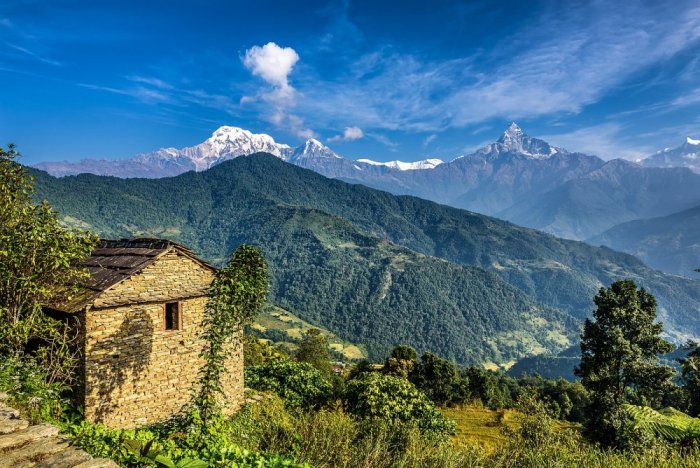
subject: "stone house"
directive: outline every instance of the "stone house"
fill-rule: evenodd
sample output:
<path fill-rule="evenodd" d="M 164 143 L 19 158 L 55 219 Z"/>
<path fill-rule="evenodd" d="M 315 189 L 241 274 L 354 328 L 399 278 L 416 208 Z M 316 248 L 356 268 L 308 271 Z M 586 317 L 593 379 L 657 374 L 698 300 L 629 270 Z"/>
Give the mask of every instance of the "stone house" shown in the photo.
<path fill-rule="evenodd" d="M 77 329 L 77 344 L 80 350 L 79 376 L 75 394 L 84 407 L 86 419 L 113 427 L 126 428 L 161 421 L 176 413 L 190 400 L 198 382 L 198 372 L 203 364 L 200 354 L 206 343 L 201 336 L 201 324 L 207 301 L 208 289 L 216 269 L 195 256 L 191 250 L 172 241 L 157 239 L 102 240 L 84 265 L 92 276 L 86 286 L 68 301 L 46 310 L 48 315 L 72 321 Z M 226 398 L 224 408 L 229 413 L 235 411 L 243 402 L 243 357 L 242 342 L 239 338 L 229 345 L 233 347 L 222 381 Z"/>

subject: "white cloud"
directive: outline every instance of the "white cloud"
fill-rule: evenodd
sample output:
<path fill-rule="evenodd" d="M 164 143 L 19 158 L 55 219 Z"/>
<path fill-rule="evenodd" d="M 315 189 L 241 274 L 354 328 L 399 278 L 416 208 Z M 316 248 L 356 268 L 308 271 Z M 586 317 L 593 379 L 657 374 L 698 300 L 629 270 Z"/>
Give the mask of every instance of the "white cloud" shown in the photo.
<path fill-rule="evenodd" d="M 438 61 L 427 61 L 416 56 L 395 53 L 393 49 L 380 47 L 348 64 L 344 78 L 326 81 L 310 76 L 301 80 L 297 88 L 308 97 L 298 104 L 297 112 L 317 125 L 332 126 L 351 121 L 362 128 L 435 132 L 452 127 L 464 127 L 495 119 L 519 119 L 580 112 L 653 65 L 662 63 L 680 52 L 700 44 L 700 7 L 679 5 L 672 10 L 654 2 L 610 2 L 595 0 L 579 7 L 561 6 L 555 1 L 549 10 L 506 37 L 490 53 Z"/>
<path fill-rule="evenodd" d="M 364 137 L 364 132 L 359 127 L 353 126 L 351 127 L 346 127 L 343 133 L 339 135 L 334 136 L 328 139 L 329 142 L 348 141 L 352 141 L 360 139 Z"/>
<path fill-rule="evenodd" d="M 671 102 L 671 106 L 678 107 L 683 107 L 700 103 L 700 88 L 697 88 L 682 96 L 678 97 Z"/>
<path fill-rule="evenodd" d="M 293 88 L 289 85 L 288 78 L 294 66 L 299 59 L 299 56 L 293 48 L 289 47 L 282 48 L 272 41 L 262 46 L 254 46 L 246 51 L 243 61 L 245 67 L 255 75 L 260 77 L 269 84 L 273 85 L 276 89 L 277 96 L 286 98 L 293 94 Z"/>
<path fill-rule="evenodd" d="M 301 138 L 311 138 L 316 136 L 315 132 L 306 126 L 303 118 L 289 111 L 296 105 L 297 91 L 289 84 L 289 76 L 299 59 L 297 52 L 291 47 L 281 47 L 272 41 L 262 46 L 254 46 L 247 50 L 242 60 L 244 65 L 252 74 L 261 78 L 267 83 L 272 86 L 271 90 L 264 91 L 259 93 L 260 99 L 250 96 L 243 96 L 239 104 L 255 103 L 259 106 L 262 118 L 272 123 L 279 128 L 286 130 Z"/>

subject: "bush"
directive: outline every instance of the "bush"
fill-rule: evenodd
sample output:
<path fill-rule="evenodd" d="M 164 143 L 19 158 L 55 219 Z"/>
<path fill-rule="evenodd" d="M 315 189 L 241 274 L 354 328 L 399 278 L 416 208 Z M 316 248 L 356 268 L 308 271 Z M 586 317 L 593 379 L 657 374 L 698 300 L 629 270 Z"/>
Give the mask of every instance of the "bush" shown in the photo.
<path fill-rule="evenodd" d="M 288 458 L 276 455 L 257 454 L 235 444 L 230 437 L 231 427 L 226 420 L 210 420 L 208 426 L 198 428 L 191 432 L 179 432 L 161 433 L 156 429 L 117 430 L 85 422 L 70 427 L 69 432 L 73 439 L 73 443 L 82 448 L 95 457 L 104 457 L 112 459 L 122 466 L 142 466 L 140 458 L 129 446 L 131 441 L 139 442 L 144 445 L 150 442 L 154 450 L 167 459 L 177 462 L 189 459 L 202 460 L 212 467 L 244 467 L 267 468 L 296 467 L 300 466 Z"/>
<path fill-rule="evenodd" d="M 46 370 L 26 354 L 23 358 L 7 356 L 0 361 L 0 390 L 8 394 L 10 398 L 10 403 L 23 411 L 31 422 L 36 423 L 42 421 L 56 422 L 62 417 L 69 405 L 69 400 L 65 398 L 68 388 L 60 381 L 47 384 Z"/>
<path fill-rule="evenodd" d="M 318 407 L 327 402 L 332 397 L 332 385 L 323 376 L 320 371 L 308 363 L 301 363 L 283 359 L 276 359 L 263 364 L 245 369 L 245 381 L 247 386 L 256 390 L 276 392 L 282 397 L 289 408 L 302 407 L 307 408 Z"/>
<path fill-rule="evenodd" d="M 439 439 L 444 439 L 455 432 L 455 422 L 444 417 L 438 410 L 433 403 L 412 384 L 404 379 L 377 373 L 366 373 L 347 383 L 346 398 L 346 409 L 351 413 L 361 417 L 384 421 L 390 424 L 401 424 L 414 425 L 419 428 L 424 435 L 433 436 Z"/>

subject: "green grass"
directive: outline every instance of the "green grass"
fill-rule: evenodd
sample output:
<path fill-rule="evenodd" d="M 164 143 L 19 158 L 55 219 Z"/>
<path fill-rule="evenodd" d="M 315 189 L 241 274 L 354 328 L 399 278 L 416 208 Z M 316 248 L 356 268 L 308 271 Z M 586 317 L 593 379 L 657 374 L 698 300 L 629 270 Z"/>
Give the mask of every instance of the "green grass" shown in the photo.
<path fill-rule="evenodd" d="M 520 426 L 521 414 L 514 410 L 491 410 L 486 408 L 474 406 L 463 406 L 465 407 L 446 408 L 440 409 L 445 416 L 456 421 L 457 425 L 457 431 L 452 441 L 459 445 L 477 445 L 489 452 L 495 450 L 498 445 L 505 443 L 506 439 L 502 431 L 505 426 L 515 430 Z"/>
<path fill-rule="evenodd" d="M 493 410 L 478 406 L 462 406 L 451 408 L 442 408 L 441 412 L 447 417 L 456 421 L 457 425 L 456 433 L 452 440 L 456 445 L 469 446 L 478 446 L 482 448 L 488 453 L 492 453 L 499 446 L 509 442 L 503 432 L 504 427 L 515 431 L 520 428 L 524 415 L 516 410 L 511 409 L 501 410 Z M 570 429 L 577 430 L 579 426 L 575 424 L 562 421 L 554 421 L 556 430 L 563 430 Z"/>

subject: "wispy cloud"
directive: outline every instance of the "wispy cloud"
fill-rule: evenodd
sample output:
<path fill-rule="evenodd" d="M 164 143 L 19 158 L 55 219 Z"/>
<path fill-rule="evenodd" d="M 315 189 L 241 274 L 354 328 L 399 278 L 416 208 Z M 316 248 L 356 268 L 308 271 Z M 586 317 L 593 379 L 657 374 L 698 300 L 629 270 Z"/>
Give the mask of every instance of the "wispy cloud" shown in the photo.
<path fill-rule="evenodd" d="M 400 145 L 385 135 L 380 133 L 371 132 L 366 134 L 366 136 L 373 139 L 386 147 L 391 151 L 396 151 Z"/>
<path fill-rule="evenodd" d="M 45 64 L 56 66 L 62 66 L 63 64 L 59 61 L 47 58 L 33 51 L 28 48 L 9 42 L 5 42 L 6 47 L 19 53 L 29 58 Z"/>
<path fill-rule="evenodd" d="M 172 97 L 167 94 L 154 89 L 138 86 L 123 88 L 119 88 L 97 85 L 86 83 L 77 83 L 77 85 L 81 87 L 98 91 L 102 91 L 131 97 L 147 103 L 173 103 L 175 102 Z"/>
<path fill-rule="evenodd" d="M 630 2 L 605 2 L 599 1 L 573 8 L 551 10 L 543 13 L 537 22 L 510 38 L 506 38 L 493 54 L 499 56 L 496 67 L 486 69 L 471 56 L 439 61 L 427 61 L 415 56 L 397 53 L 384 49 L 368 53 L 350 63 L 345 78 L 329 81 L 300 77 L 297 88 L 308 97 L 297 105 L 297 112 L 315 125 L 336 126 L 353 121 L 363 128 L 422 131 L 438 131 L 453 127 L 463 127 L 494 119 L 518 119 L 580 112 L 647 67 L 664 61 L 698 43 L 700 39 L 700 8 L 678 8 L 671 11 L 657 4 Z"/>
<path fill-rule="evenodd" d="M 618 123 L 605 123 L 597 125 L 581 128 L 571 132 L 546 135 L 540 137 L 554 145 L 566 148 L 570 150 L 598 156 L 606 160 L 617 158 L 636 160 L 649 155 L 658 149 L 651 145 L 640 143 L 625 133 L 626 128 Z"/>
<path fill-rule="evenodd" d="M 700 88 L 696 88 L 685 94 L 676 98 L 671 102 L 671 106 L 679 107 L 683 107 L 700 103 Z"/>
<path fill-rule="evenodd" d="M 125 78 L 133 82 L 142 84 L 165 90 L 173 90 L 175 86 L 160 79 L 152 77 L 147 77 L 135 75 L 125 76 Z"/>
<path fill-rule="evenodd" d="M 422 147 L 425 148 L 431 144 L 437 137 L 439 135 L 435 134 L 431 134 L 429 135 L 423 139 L 422 143 Z"/>

